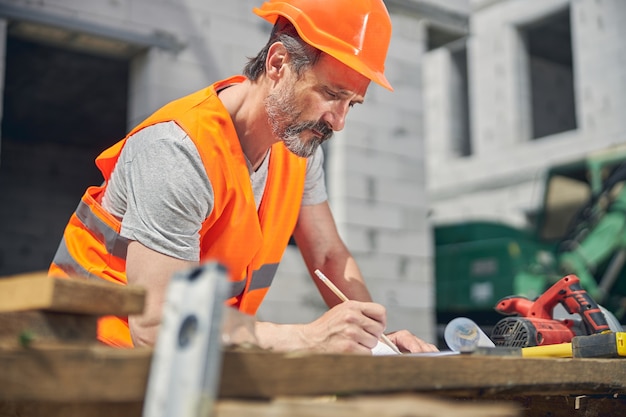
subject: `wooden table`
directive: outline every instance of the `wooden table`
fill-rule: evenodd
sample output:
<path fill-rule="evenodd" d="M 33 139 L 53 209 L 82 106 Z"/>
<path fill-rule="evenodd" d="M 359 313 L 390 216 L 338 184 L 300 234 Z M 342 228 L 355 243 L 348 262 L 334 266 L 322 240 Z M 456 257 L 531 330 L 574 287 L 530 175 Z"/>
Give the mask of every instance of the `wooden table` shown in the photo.
<path fill-rule="evenodd" d="M 256 416 L 323 416 L 370 415 L 362 406 L 379 416 L 410 416 L 433 415 L 459 415 L 502 416 L 573 416 L 626 415 L 626 359 L 569 359 L 501 357 L 464 355 L 433 357 L 398 356 L 375 357 L 351 355 L 294 353 L 283 354 L 251 349 L 232 349 L 224 352 L 220 390 L 215 410 L 218 416 L 250 415 L 251 408 Z M 116 349 L 100 346 L 0 348 L 0 416 L 55 415 L 87 417 L 105 415 L 140 416 L 152 354 L 151 349 Z"/>
<path fill-rule="evenodd" d="M 229 348 L 222 353 L 220 386 L 214 408 L 216 417 L 260 416 L 285 417 L 368 417 L 475 416 L 479 417 L 546 416 L 626 416 L 626 359 L 566 359 L 477 356 L 370 356 L 300 353 L 283 354 L 255 349 Z M 97 317 L 108 314 L 123 315 L 136 314 L 142 312 L 145 295 L 144 289 L 80 280 L 51 280 L 42 273 L 0 279 L 0 417 L 34 416 L 59 417 L 141 416 L 153 351 L 147 348 L 117 349 L 98 345 L 95 339 Z"/>

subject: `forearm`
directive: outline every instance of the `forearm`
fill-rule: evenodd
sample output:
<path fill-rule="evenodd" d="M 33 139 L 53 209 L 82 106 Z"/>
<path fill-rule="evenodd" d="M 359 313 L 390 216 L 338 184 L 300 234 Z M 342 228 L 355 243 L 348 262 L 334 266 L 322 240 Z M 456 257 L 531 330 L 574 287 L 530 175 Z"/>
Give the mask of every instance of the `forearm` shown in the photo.
<path fill-rule="evenodd" d="M 155 344 L 161 321 L 166 294 L 171 276 L 178 271 L 185 270 L 197 264 L 195 263 L 176 259 L 156 252 L 135 241 L 129 244 L 127 256 L 126 268 L 128 284 L 145 288 L 147 292 L 143 314 L 129 317 L 129 326 L 134 346 L 151 346 Z"/>
<path fill-rule="evenodd" d="M 146 346 L 154 346 L 156 342 L 160 325 L 160 315 L 156 314 L 150 315 L 143 315 L 129 316 L 128 320 L 130 332 L 133 344 L 135 347 Z M 152 321 L 147 320 L 146 317 L 155 317 Z"/>
<path fill-rule="evenodd" d="M 342 301 L 315 277 L 314 271 L 318 269 L 323 273 L 350 299 L 361 301 L 371 301 L 371 296 L 364 282 L 362 274 L 350 252 L 339 235 L 327 202 L 312 206 L 302 206 L 299 219 L 294 234 L 295 238 L 306 265 L 326 303 L 331 307 Z"/>
<path fill-rule="evenodd" d="M 307 341 L 303 331 L 303 325 L 299 324 L 279 324 L 267 322 L 256 322 L 255 327 L 256 336 L 260 347 L 276 351 L 290 351 L 306 349 L 311 346 L 310 341 Z"/>
<path fill-rule="evenodd" d="M 337 251 L 328 257 L 325 257 L 323 261 L 318 263 L 312 262 L 311 268 L 312 272 L 317 268 L 322 272 L 346 295 L 348 299 L 360 301 L 373 301 L 365 283 L 361 272 L 354 259 L 346 249 Z M 316 282 L 324 299 L 329 306 L 333 306 L 340 302 L 339 298 L 318 282 Z"/>

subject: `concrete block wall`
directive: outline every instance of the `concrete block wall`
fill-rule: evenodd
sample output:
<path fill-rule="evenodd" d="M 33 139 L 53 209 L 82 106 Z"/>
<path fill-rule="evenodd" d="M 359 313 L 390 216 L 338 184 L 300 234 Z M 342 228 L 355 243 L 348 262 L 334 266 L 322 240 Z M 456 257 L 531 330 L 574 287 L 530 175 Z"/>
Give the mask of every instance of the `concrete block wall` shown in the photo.
<path fill-rule="evenodd" d="M 626 141 L 626 121 L 623 116 L 626 105 L 626 44 L 622 41 L 626 35 L 626 27 L 623 23 L 623 19 L 626 15 L 626 3 L 618 0 L 607 0 L 600 2 L 585 1 L 573 3 L 573 25 L 576 30 L 573 35 L 573 42 L 576 48 L 575 56 L 578 122 L 584 132 L 595 141 Z"/>
<path fill-rule="evenodd" d="M 534 209 L 540 200 L 543 174 L 549 166 L 581 157 L 591 151 L 626 141 L 626 120 L 619 114 L 626 106 L 624 90 L 626 83 L 623 69 L 626 55 L 623 40 L 625 28 L 620 22 L 620 17 L 626 16 L 626 3 L 618 0 L 601 1 L 537 0 L 511 0 L 489 1 L 472 1 L 468 55 L 473 155 L 461 159 L 449 152 L 449 146 L 438 143 L 445 126 L 426 134 L 427 146 L 437 164 L 428 164 L 428 188 L 434 224 L 488 218 L 520 225 L 525 223 L 525 211 Z M 570 7 L 577 128 L 531 141 L 528 74 L 518 28 L 541 19 L 566 7 Z M 445 120 L 441 107 L 425 106 L 425 120 Z M 445 89 L 446 80 L 442 77 L 430 77 L 424 96 L 429 97 L 429 88 Z M 432 74 L 437 69 L 425 67 L 425 74 Z M 436 58 L 427 56 L 427 61 Z"/>
<path fill-rule="evenodd" d="M 425 339 L 434 341 L 433 297 L 430 234 L 426 218 L 428 207 L 425 190 L 422 124 L 420 61 L 424 42 L 424 29 L 414 16 L 405 15 L 401 10 L 393 13 L 394 34 L 387 64 L 387 75 L 396 91 L 391 93 L 376 85 L 370 87 L 365 105 L 357 107 L 349 116 L 348 127 L 329 144 L 327 177 L 331 203 L 342 235 L 363 270 L 374 298 L 389 307 L 389 329 L 407 328 Z M 265 42 L 271 26 L 250 11 L 262 0 L 211 1 L 203 0 L 121 0 L 102 2 L 87 2 L 80 0 L 14 0 L 10 4 L 29 10 L 105 27 L 113 31 L 119 29 L 146 35 L 162 30 L 185 46 L 178 53 L 154 48 L 133 59 L 131 64 L 128 121 L 129 128 L 166 102 L 203 87 L 217 80 L 240 72 L 248 57 L 254 56 Z M 288 248 L 268 298 L 259 312 L 259 319 L 281 322 L 301 322 L 311 320 L 323 313 L 326 309 L 295 248 Z"/>

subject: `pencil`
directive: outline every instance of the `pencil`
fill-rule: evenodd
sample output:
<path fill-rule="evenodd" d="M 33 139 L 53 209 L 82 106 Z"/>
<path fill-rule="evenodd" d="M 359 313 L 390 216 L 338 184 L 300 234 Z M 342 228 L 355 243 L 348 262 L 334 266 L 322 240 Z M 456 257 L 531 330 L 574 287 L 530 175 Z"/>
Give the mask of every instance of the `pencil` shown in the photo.
<path fill-rule="evenodd" d="M 323 283 L 340 299 L 345 302 L 349 300 L 345 294 L 317 268 L 314 272 Z M 402 354 L 397 347 L 386 335 L 382 334 L 381 336 L 381 340 L 392 349 L 396 354 Z"/>

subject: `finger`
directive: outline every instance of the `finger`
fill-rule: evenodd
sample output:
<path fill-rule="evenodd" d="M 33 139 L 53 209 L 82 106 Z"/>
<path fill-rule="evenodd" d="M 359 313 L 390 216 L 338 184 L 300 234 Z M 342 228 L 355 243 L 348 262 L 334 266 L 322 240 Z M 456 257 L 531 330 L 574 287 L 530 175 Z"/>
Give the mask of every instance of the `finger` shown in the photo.
<path fill-rule="evenodd" d="M 348 306 L 344 309 L 338 309 L 338 314 L 341 314 L 340 319 L 343 327 L 342 332 L 347 337 L 370 349 L 375 346 L 384 331 L 384 323 L 373 319 L 364 313 L 362 309 L 364 303 L 360 303 Z"/>
<path fill-rule="evenodd" d="M 379 338 L 371 333 L 363 330 L 360 334 L 358 338 L 358 343 L 365 348 L 366 348 L 371 351 L 377 344 L 379 342 Z"/>
<path fill-rule="evenodd" d="M 384 306 L 380 304 L 372 302 L 356 302 L 360 308 L 362 313 L 366 316 L 373 320 L 382 323 L 384 327 L 386 323 L 386 310 Z"/>
<path fill-rule="evenodd" d="M 376 342 L 381 337 L 385 329 L 386 323 L 386 310 L 382 305 L 368 302 L 356 302 L 350 312 L 355 315 L 350 318 L 354 320 L 354 323 L 370 335 L 373 336 Z"/>
<path fill-rule="evenodd" d="M 347 301 L 333 307 L 330 311 L 341 320 L 346 323 L 355 324 L 363 328 L 367 328 L 369 332 L 377 336 L 381 335 L 385 328 L 386 316 L 384 307 L 376 303 L 352 301 Z"/>
<path fill-rule="evenodd" d="M 386 310 L 383 305 L 371 302 L 361 302 L 351 301 L 350 303 L 351 311 L 356 315 L 352 317 L 355 321 L 354 323 L 358 325 L 373 336 L 378 340 L 384 332 L 386 325 Z"/>
<path fill-rule="evenodd" d="M 328 352 L 335 352 L 357 354 L 371 354 L 371 348 L 359 342 L 348 337 L 334 337 L 329 340 L 327 345 L 324 350 Z"/>
<path fill-rule="evenodd" d="M 395 332 L 388 335 L 391 340 L 403 351 L 413 353 L 421 353 L 438 352 L 439 350 L 436 346 L 421 339 L 415 336 L 406 330 Z"/>
<path fill-rule="evenodd" d="M 375 346 L 379 337 L 382 333 L 384 329 L 382 323 L 375 321 L 363 314 L 362 309 L 362 303 L 354 302 L 346 302 L 332 308 L 316 321 L 314 327 L 323 333 L 327 343 L 333 343 L 339 351 L 354 352 L 362 349 L 369 350 Z"/>

